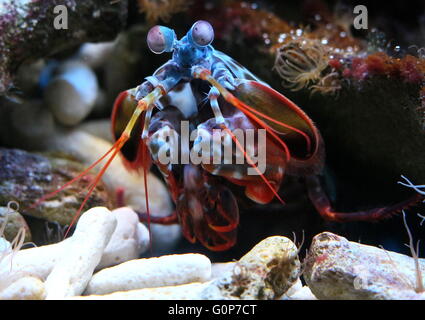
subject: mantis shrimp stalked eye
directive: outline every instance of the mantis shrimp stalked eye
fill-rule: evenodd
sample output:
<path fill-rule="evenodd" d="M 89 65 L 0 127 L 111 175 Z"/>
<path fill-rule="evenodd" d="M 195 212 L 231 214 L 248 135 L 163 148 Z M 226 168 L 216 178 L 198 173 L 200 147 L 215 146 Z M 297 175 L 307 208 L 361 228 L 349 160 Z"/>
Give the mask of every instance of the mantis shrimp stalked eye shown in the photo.
<path fill-rule="evenodd" d="M 211 44 L 214 38 L 214 31 L 212 27 L 208 22 L 204 21 L 200 21 L 196 22 L 192 27 L 188 35 L 191 42 L 192 42 L 196 45 L 203 47 Z"/>
<path fill-rule="evenodd" d="M 172 52 L 173 46 L 175 39 L 175 35 L 174 31 L 166 27 L 162 26 L 156 26 L 151 28 L 148 34 L 147 39 L 147 44 L 151 51 L 157 54 L 160 54 L 164 52 Z"/>

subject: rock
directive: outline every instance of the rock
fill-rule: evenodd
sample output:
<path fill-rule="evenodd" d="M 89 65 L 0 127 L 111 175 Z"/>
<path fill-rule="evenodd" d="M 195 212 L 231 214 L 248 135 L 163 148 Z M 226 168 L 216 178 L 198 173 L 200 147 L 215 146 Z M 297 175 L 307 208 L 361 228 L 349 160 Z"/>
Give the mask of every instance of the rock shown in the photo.
<path fill-rule="evenodd" d="M 46 66 L 44 59 L 40 59 L 33 61 L 28 61 L 21 64 L 15 76 L 15 80 L 17 85 L 24 94 L 21 96 L 36 96 L 39 91 L 40 76 L 42 72 Z"/>
<path fill-rule="evenodd" d="M 0 95 L 4 95 L 13 85 L 14 74 L 17 68 L 22 62 L 52 55 L 61 51 L 71 49 L 80 44 L 90 41 L 107 41 L 113 39 L 126 26 L 128 2 L 123 0 L 113 4 L 99 0 L 91 0 L 78 3 L 74 1 L 63 2 L 59 1 L 53 2 L 49 0 L 32 1 L 26 0 L 19 1 L 11 0 L 5 0 L 1 2 L 0 13 L 0 25 L 2 25 L 2 32 L 0 36 Z M 61 21 L 62 25 L 59 30 L 55 30 L 53 23 L 57 20 Z M 64 14 L 64 6 L 66 10 L 66 29 L 63 23 L 65 19 L 56 19 Z M 59 11 L 54 11 L 55 5 L 62 5 Z"/>
<path fill-rule="evenodd" d="M 308 286 L 303 286 L 302 288 L 287 296 L 286 300 L 318 300 L 313 294 Z"/>
<path fill-rule="evenodd" d="M 274 236 L 265 239 L 258 244 L 235 264 L 233 271 L 228 273 L 220 279 L 214 281 L 224 296 L 242 299 L 276 299 L 283 295 L 297 280 L 300 274 L 300 262 L 298 258 L 298 250 L 296 246 L 292 241 L 285 237 L 278 236 Z"/>
<path fill-rule="evenodd" d="M 199 254 L 183 254 L 181 255 L 172 255 L 155 258 L 132 260 L 110 268 L 104 269 L 95 274 L 90 281 L 85 292 L 87 295 L 100 294 L 106 294 L 118 291 L 125 291 L 137 289 L 179 285 L 194 282 L 204 282 L 210 280 L 211 276 L 211 262 L 207 257 Z"/>
<path fill-rule="evenodd" d="M 56 120 L 61 124 L 65 126 L 73 126 L 81 122 L 92 110 L 95 104 L 98 94 L 98 82 L 95 74 L 88 66 L 83 63 L 71 60 L 64 63 L 58 67 L 57 73 L 49 82 L 44 92 L 44 98 L 47 105 L 52 112 Z"/>
<path fill-rule="evenodd" d="M 43 196 L 56 190 L 81 172 L 84 168 L 81 164 L 62 155 L 56 154 L 48 154 L 44 155 L 36 154 L 14 149 L 8 149 L 0 148 L 0 205 L 4 206 L 11 201 L 15 201 L 19 203 L 20 211 L 23 215 L 28 215 L 65 225 L 69 225 L 86 195 L 81 190 L 85 190 L 93 179 L 93 175 L 89 174 L 84 178 L 80 180 L 70 187 L 51 198 L 44 201 L 37 206 L 33 205 Z M 102 205 L 108 206 L 110 201 L 108 196 L 101 182 L 95 189 L 85 208 Z"/>
<path fill-rule="evenodd" d="M 137 214 L 129 208 L 124 207 L 111 212 L 115 215 L 117 222 L 117 226 L 110 240 L 103 253 L 102 258 L 96 269 L 101 269 L 119 264 L 126 261 L 136 259 L 149 248 L 149 233 L 146 227 L 140 223 Z"/>
<path fill-rule="evenodd" d="M 3 216 L 0 222 L 0 263 L 6 261 L 11 263 L 13 256 L 15 252 L 20 250 L 25 241 L 26 236 L 26 232 L 29 231 L 28 227 L 23 219 L 16 210 L 18 209 L 13 202 L 10 202 L 3 212 Z M 0 289 L 6 285 L 4 284 L 9 282 L 4 273 L 0 273 Z"/>
<path fill-rule="evenodd" d="M 102 207 L 97 207 L 89 210 L 82 215 L 78 222 L 76 230 L 71 238 L 63 247 L 62 253 L 45 282 L 45 286 L 47 294 L 46 299 L 61 299 L 68 296 L 73 296 L 81 294 L 86 287 L 96 267 L 100 261 L 104 250 L 112 236 L 117 224 L 115 216 L 108 210 Z"/>
<path fill-rule="evenodd" d="M 103 119 L 101 119 L 89 120 L 85 121 L 78 126 L 77 129 L 88 133 L 92 135 L 112 143 L 114 139 L 113 136 L 111 129 L 111 119 L 107 118 Z"/>
<path fill-rule="evenodd" d="M 92 68 L 97 68 L 104 64 L 106 60 L 110 57 L 113 51 L 116 44 L 116 40 L 114 41 L 95 43 L 84 43 L 80 48 L 77 55 L 78 59 L 80 60 Z"/>
<path fill-rule="evenodd" d="M 31 233 L 29 228 L 25 220 L 19 212 L 15 211 L 11 211 L 6 207 L 0 207 L 0 227 L 6 222 L 5 228 L 3 236 L 6 240 L 11 241 L 18 235 L 20 229 L 24 229 L 25 233 L 24 242 L 31 242 Z M 7 214 L 7 220 L 5 219 Z"/>
<path fill-rule="evenodd" d="M 425 299 L 424 293 L 418 294 L 414 291 L 415 285 L 415 266 L 413 258 L 404 255 L 370 246 L 348 241 L 346 238 L 325 231 L 314 238 L 309 251 L 304 277 L 309 288 L 318 299 L 347 299 L 360 300 L 395 299 Z M 419 259 L 423 275 L 425 272 L 425 259 Z"/>
<path fill-rule="evenodd" d="M 0 120 L 1 124 L 0 130 L 2 134 L 1 138 L 3 145 L 12 145 L 27 150 L 43 150 L 45 145 L 56 133 L 57 129 L 57 125 L 51 112 L 46 108 L 43 100 L 39 99 L 25 100 L 20 103 L 15 103 L 11 100 L 4 104 Z"/>
<path fill-rule="evenodd" d="M 0 300 L 43 300 L 46 296 L 44 284 L 40 279 L 31 276 L 27 276 L 19 279 L 0 291 Z"/>

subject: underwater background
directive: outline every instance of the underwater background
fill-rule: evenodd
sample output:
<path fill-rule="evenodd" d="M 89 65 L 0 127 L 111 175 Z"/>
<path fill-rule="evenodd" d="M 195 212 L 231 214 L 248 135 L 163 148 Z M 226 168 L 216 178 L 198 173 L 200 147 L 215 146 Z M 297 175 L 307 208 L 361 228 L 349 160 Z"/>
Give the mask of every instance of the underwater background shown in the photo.
<path fill-rule="evenodd" d="M 326 150 L 326 162 L 322 181 L 335 209 L 343 213 L 393 205 L 411 197 L 416 192 L 397 183 L 403 174 L 415 184 L 423 184 L 425 179 L 425 4 L 422 0 L 387 4 L 375 1 L 362 1 L 368 10 L 368 29 L 359 31 L 353 26 L 355 1 L 306 0 L 302 1 L 241 1 L 117 0 L 110 6 L 94 0 L 82 4 L 69 0 L 64 5 L 77 10 L 69 10 L 69 28 L 62 33 L 50 32 L 52 15 L 50 1 L 39 1 L 36 6 L 25 6 L 26 16 L 18 10 L 19 2 L 5 2 L 0 13 L 0 72 L 0 145 L 3 154 L 0 160 L 0 205 L 5 208 L 10 200 L 19 201 L 22 214 L 32 234 L 31 241 L 38 245 L 55 242 L 60 239 L 72 213 L 76 211 L 84 198 L 80 192 L 88 187 L 91 180 L 80 182 L 65 194 L 58 194 L 55 199 L 60 203 L 36 209 L 29 206 L 42 196 L 53 191 L 80 172 L 95 153 L 83 135 L 77 140 L 69 133 L 78 128 L 110 140 L 109 120 L 115 98 L 120 92 L 137 86 L 171 57 L 167 54 L 153 55 L 146 45 L 146 33 L 155 24 L 165 25 L 175 30 L 178 37 L 183 36 L 196 20 L 205 20 L 211 23 L 215 31 L 214 48 L 223 51 L 294 102 L 311 117 L 323 136 Z M 338 223 L 322 219 L 310 201 L 302 178 L 287 177 L 279 191 L 287 203 L 284 207 L 277 200 L 263 206 L 252 202 L 235 186 L 240 212 L 237 244 L 225 252 L 211 252 L 198 243 L 192 244 L 179 235 L 165 245 L 156 247 L 153 239 L 154 249 L 143 256 L 156 256 L 163 253 L 203 253 L 216 262 L 238 259 L 263 238 L 272 235 L 282 235 L 299 240 L 304 236 L 303 256 L 314 235 L 324 231 L 334 232 L 352 241 L 383 247 L 388 250 L 410 255 L 407 233 L 400 214 L 378 221 Z M 108 185 L 98 187 L 86 207 L 105 205 L 115 209 L 122 202 Z M 312 62 L 301 70 L 282 65 L 281 55 L 289 46 L 297 46 Z M 425 207 L 420 203 L 406 209 L 407 220 L 415 239 L 424 239 L 425 233 L 418 213 L 425 214 Z M 180 230 L 164 229 L 159 237 L 166 238 Z M 132 188 L 144 188 L 139 179 Z M 63 201 L 63 197 L 76 197 L 76 201 Z M 102 42 L 103 46 L 88 46 L 95 42 Z M 303 80 L 296 77 L 303 73 L 308 77 Z M 38 183 L 34 185 L 34 174 L 39 176 Z M 160 177 L 158 170 L 153 168 L 153 174 Z M 31 152 L 26 154 L 14 149 Z M 134 202 L 143 203 L 144 198 Z"/>

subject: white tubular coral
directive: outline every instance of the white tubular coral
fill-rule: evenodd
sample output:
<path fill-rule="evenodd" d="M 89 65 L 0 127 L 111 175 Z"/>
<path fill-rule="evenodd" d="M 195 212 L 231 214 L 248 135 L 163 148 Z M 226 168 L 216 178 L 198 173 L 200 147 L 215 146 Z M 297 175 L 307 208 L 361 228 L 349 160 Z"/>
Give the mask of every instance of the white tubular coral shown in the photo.
<path fill-rule="evenodd" d="M 126 261 L 139 258 L 140 254 L 146 251 L 149 246 L 149 231 L 144 225 L 140 223 L 137 214 L 132 209 L 125 207 L 112 211 L 117 220 L 117 226 L 107 246 L 104 251 L 102 258 L 96 269 L 101 269 L 122 263 Z"/>
<path fill-rule="evenodd" d="M 160 300 L 179 299 L 226 300 L 245 299 L 249 300 L 258 299 L 274 299 L 278 298 L 297 282 L 300 271 L 300 263 L 298 259 L 298 249 L 292 241 L 284 237 L 274 236 L 262 241 L 236 263 L 215 266 L 215 277 L 211 280 L 211 266 L 207 258 L 198 254 L 192 254 L 168 256 L 157 258 L 134 260 L 109 269 L 105 269 L 94 275 L 85 292 L 88 296 L 73 297 L 70 299 L 156 299 Z M 217 268 L 221 268 L 221 272 L 217 272 Z"/>
<path fill-rule="evenodd" d="M 55 265 L 46 280 L 45 284 L 47 295 L 46 299 L 60 299 L 69 296 L 80 295 L 84 290 L 91 277 L 94 270 L 99 263 L 103 253 L 116 227 L 117 222 L 115 216 L 107 209 L 103 207 L 96 207 L 89 210 L 82 215 L 77 225 L 76 230 L 71 239 L 65 244 L 60 258 Z"/>
<path fill-rule="evenodd" d="M 83 63 L 72 61 L 68 61 L 59 67 L 58 75 L 50 81 L 45 90 L 44 95 L 46 103 L 52 112 L 55 118 L 62 124 L 66 126 L 72 126 L 81 122 L 92 110 L 95 104 L 99 92 L 98 87 L 97 78 L 95 74 L 88 66 Z"/>
<path fill-rule="evenodd" d="M 203 299 L 202 292 L 209 286 L 209 282 L 203 283 L 195 282 L 197 283 L 192 283 L 174 286 L 170 286 L 154 288 L 149 288 L 125 291 L 120 291 L 102 295 L 96 295 L 72 297 L 68 299 L 75 300 L 196 300 Z M 212 299 L 223 299 L 218 290 L 217 291 L 217 295 L 212 297 Z"/>
<path fill-rule="evenodd" d="M 180 255 L 174 255 L 164 256 L 157 258 L 139 259 L 126 262 L 114 267 L 104 269 L 93 276 L 87 287 L 85 294 L 105 294 L 117 291 L 125 291 L 137 289 L 179 285 L 194 282 L 202 282 L 210 280 L 211 276 L 211 262 L 207 257 L 200 254 L 182 254 Z"/>
<path fill-rule="evenodd" d="M 19 279 L 12 283 L 0 292 L 0 300 L 40 300 L 44 299 L 46 294 L 44 284 L 40 279 L 31 276 L 27 276 Z"/>
<path fill-rule="evenodd" d="M 110 265 L 136 258 L 148 248 L 149 235 L 145 226 L 135 220 L 136 214 L 130 208 L 123 208 L 112 211 L 118 222 L 118 226 L 115 230 L 104 251 L 97 269 L 99 269 L 103 266 Z M 68 243 L 74 239 L 74 235 L 72 237 L 55 244 L 17 251 L 13 254 L 13 259 L 5 259 L 0 262 L 0 275 L 4 274 L 11 277 L 16 273 L 23 273 L 27 275 L 31 275 L 45 280 L 51 272 L 54 266 L 60 262 L 61 256 L 68 253 Z M 3 249 L 8 252 L 12 252 L 11 244 L 4 239 L 0 237 L 0 256 Z M 94 223 L 87 235 L 93 232 L 102 233 L 105 232 Z M 110 212 L 105 208 L 95 208 L 101 212 Z M 77 229 L 82 225 L 79 222 Z M 130 223 L 127 226 L 126 222 Z"/>

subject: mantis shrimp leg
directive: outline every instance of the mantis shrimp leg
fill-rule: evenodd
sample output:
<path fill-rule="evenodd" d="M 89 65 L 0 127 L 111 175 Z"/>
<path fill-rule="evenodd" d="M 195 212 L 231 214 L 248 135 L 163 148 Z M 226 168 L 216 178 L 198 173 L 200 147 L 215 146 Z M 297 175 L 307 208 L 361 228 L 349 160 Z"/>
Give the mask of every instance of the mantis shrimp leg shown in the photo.
<path fill-rule="evenodd" d="M 309 197 L 318 212 L 324 219 L 339 222 L 362 221 L 378 220 L 388 218 L 402 211 L 402 210 L 414 205 L 420 201 L 423 200 L 424 196 L 420 194 L 416 194 L 407 200 L 395 204 L 391 206 L 376 208 L 362 211 L 352 212 L 338 212 L 333 209 L 330 201 L 326 193 L 323 189 L 321 182 L 317 176 L 310 176 L 306 178 Z"/>
<path fill-rule="evenodd" d="M 243 108 L 244 104 L 235 97 L 211 75 L 211 72 L 207 69 L 200 67 L 194 67 L 192 72 L 194 78 L 199 78 L 207 81 L 212 85 L 214 89 L 213 93 L 217 90 L 223 97 L 227 101 L 239 109 L 245 112 L 250 112 Z M 223 122 L 220 124 L 221 128 L 229 134 L 239 150 L 243 153 L 249 165 L 251 165 L 258 173 L 271 191 L 281 203 L 285 203 L 272 185 L 267 179 L 259 170 L 238 140 L 225 123 L 223 118 Z M 212 98 L 212 107 L 216 117 L 218 116 L 217 121 L 221 121 L 220 117 L 221 113 L 217 103 L 216 98 Z M 254 116 L 252 116 L 256 118 L 258 123 L 264 127 L 267 131 L 269 133 L 276 137 L 280 141 L 279 137 L 271 130 L 268 130 L 268 126 L 263 122 L 259 119 Z M 286 149 L 286 145 L 282 142 L 283 145 Z M 291 153 L 287 152 L 285 153 L 288 155 Z"/>

